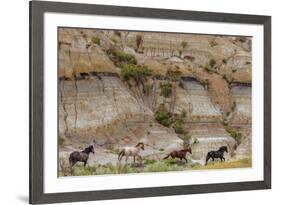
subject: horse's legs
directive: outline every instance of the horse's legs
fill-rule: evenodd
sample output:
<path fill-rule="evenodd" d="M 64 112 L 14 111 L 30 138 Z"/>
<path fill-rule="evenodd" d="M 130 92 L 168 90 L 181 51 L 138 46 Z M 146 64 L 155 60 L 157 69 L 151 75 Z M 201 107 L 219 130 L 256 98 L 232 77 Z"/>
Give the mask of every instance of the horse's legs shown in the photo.
<path fill-rule="evenodd" d="M 185 156 L 184 158 L 187 164 L 187 160 Z"/>
<path fill-rule="evenodd" d="M 212 161 L 214 161 L 214 157 L 212 157 Z"/>
<path fill-rule="evenodd" d="M 72 160 L 74 161 L 71 161 L 71 168 L 78 162 L 76 160 Z"/>
<path fill-rule="evenodd" d="M 135 156 L 133 156 L 134 164 L 135 162 Z"/>
<path fill-rule="evenodd" d="M 127 164 L 128 158 L 127 154 L 125 160 L 126 162 Z"/>
<path fill-rule="evenodd" d="M 207 154 L 205 165 L 207 165 L 208 161 L 210 158 L 209 154 L 208 156 Z"/>
<path fill-rule="evenodd" d="M 222 158 L 225 162 L 225 158 L 223 157 Z"/>
<path fill-rule="evenodd" d="M 86 167 L 87 161 L 84 161 L 84 167 Z"/>
<path fill-rule="evenodd" d="M 119 159 L 119 161 L 121 161 L 124 155 L 122 153 Z"/>
<path fill-rule="evenodd" d="M 142 158 L 139 154 L 138 157 L 141 162 L 142 160 Z"/>

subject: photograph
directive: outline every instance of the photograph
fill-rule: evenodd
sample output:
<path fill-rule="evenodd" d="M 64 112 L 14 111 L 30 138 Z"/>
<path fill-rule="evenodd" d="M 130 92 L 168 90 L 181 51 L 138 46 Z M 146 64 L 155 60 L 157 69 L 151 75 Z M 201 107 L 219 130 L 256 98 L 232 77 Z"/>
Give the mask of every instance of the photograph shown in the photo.
<path fill-rule="evenodd" d="M 57 27 L 57 70 L 58 150 L 54 149 L 58 156 L 58 177 L 101 175 L 139 174 L 157 172 L 185 172 L 201 170 L 210 171 L 222 169 L 250 169 L 252 165 L 252 140 L 252 36 L 223 35 L 190 33 L 102 29 L 98 28 Z"/>

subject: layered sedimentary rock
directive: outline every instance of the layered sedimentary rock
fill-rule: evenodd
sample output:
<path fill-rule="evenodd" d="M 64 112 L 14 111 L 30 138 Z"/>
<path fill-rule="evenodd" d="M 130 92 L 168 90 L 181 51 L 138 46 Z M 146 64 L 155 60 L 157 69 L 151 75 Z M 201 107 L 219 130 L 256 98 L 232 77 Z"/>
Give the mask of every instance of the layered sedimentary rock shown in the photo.
<path fill-rule="evenodd" d="M 231 93 L 233 99 L 234 99 L 235 103 L 235 107 L 230 118 L 230 124 L 242 133 L 243 135 L 241 142 L 237 148 L 235 152 L 237 158 L 243 158 L 243 157 L 248 155 L 249 156 L 251 155 L 252 147 L 252 113 L 252 102 L 251 98 L 252 94 L 251 85 L 249 84 L 238 83 L 234 83 L 232 84 Z"/>
<path fill-rule="evenodd" d="M 217 149 L 221 146 L 226 145 L 232 150 L 227 159 L 233 154 L 238 158 L 242 158 L 251 154 L 251 39 L 243 37 L 234 37 L 203 35 L 179 34 L 160 33 L 92 30 L 93 29 L 73 29 L 61 28 L 59 32 L 59 134 L 69 145 L 95 142 L 102 147 L 109 145 L 119 148 L 125 145 L 133 145 L 139 141 L 146 142 L 145 154 L 157 159 L 161 157 L 169 151 L 183 148 L 182 136 L 176 133 L 172 127 L 167 128 L 155 121 L 155 113 L 162 105 L 173 115 L 179 116 L 185 110 L 184 127 L 198 143 L 192 144 L 194 159 L 203 159 L 208 151 Z M 151 75 L 146 77 L 143 84 L 138 84 L 134 80 L 122 81 L 120 73 L 122 69 L 120 65 L 113 61 L 108 53 L 109 49 L 119 49 L 123 55 L 128 54 L 132 55 L 140 66 L 145 65 L 151 71 Z M 171 83 L 171 94 L 165 97 L 161 93 L 161 83 Z M 238 143 L 236 139 L 228 132 L 228 126 L 243 134 L 242 141 Z"/>
<path fill-rule="evenodd" d="M 100 77 L 90 76 L 89 79 L 77 80 L 73 81 L 65 80 L 60 81 L 59 88 L 60 88 L 59 119 L 60 124 L 59 129 L 60 134 L 70 138 L 75 138 L 77 134 L 81 139 L 86 138 L 93 138 L 103 134 L 107 136 L 111 135 L 117 127 L 128 121 L 142 121 L 147 118 L 152 118 L 153 113 L 138 100 L 131 95 L 129 90 L 126 88 L 118 77 L 110 76 L 98 76 Z"/>

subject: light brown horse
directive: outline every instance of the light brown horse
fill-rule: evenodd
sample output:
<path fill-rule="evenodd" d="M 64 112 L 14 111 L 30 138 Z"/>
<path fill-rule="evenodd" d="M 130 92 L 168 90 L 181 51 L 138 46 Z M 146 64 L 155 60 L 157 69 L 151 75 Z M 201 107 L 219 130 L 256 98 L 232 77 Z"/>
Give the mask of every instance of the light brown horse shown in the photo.
<path fill-rule="evenodd" d="M 142 158 L 140 155 L 141 148 L 143 151 L 144 149 L 144 143 L 140 142 L 137 145 L 129 147 L 124 147 L 120 152 L 118 155 L 118 160 L 121 161 L 123 156 L 127 156 L 126 157 L 125 161 L 127 162 L 129 156 L 133 156 L 134 161 L 135 163 L 135 159 L 136 155 L 139 159 L 143 159 Z"/>
<path fill-rule="evenodd" d="M 162 159 L 166 159 L 170 157 L 170 155 L 173 159 L 175 158 L 179 158 L 180 160 L 184 159 L 186 162 L 187 164 L 186 154 L 188 151 L 191 155 L 192 154 L 192 150 L 191 148 L 187 148 L 185 149 L 180 150 L 176 151 L 174 151 L 170 152 L 165 158 Z"/>

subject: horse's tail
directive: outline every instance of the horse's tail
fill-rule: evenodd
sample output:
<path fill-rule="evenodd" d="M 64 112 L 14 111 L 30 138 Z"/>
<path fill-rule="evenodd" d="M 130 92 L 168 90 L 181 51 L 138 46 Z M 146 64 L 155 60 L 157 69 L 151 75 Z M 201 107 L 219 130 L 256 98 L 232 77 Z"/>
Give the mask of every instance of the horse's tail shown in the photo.
<path fill-rule="evenodd" d="M 119 162 L 120 161 L 122 157 L 125 153 L 125 150 L 123 149 L 119 152 L 118 157 Z"/>
<path fill-rule="evenodd" d="M 169 158 L 170 154 L 167 155 L 167 156 L 163 158 L 163 160 Z"/>
<path fill-rule="evenodd" d="M 208 152 L 206 158 L 205 163 L 205 167 L 207 165 L 208 161 L 210 158 L 210 152 Z"/>
<path fill-rule="evenodd" d="M 70 154 L 69 159 L 69 164 L 71 168 L 72 166 L 73 160 L 73 156 L 74 155 Z"/>

